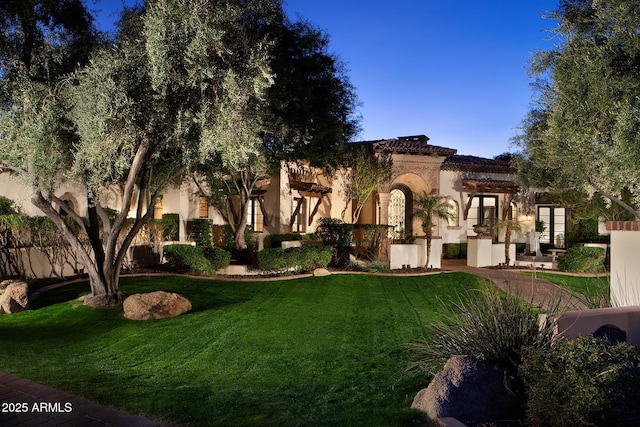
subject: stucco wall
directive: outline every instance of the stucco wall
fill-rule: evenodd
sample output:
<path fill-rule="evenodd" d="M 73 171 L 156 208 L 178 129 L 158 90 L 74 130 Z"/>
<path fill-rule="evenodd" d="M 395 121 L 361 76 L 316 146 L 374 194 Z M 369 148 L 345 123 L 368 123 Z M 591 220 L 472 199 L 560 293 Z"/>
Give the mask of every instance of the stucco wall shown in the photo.
<path fill-rule="evenodd" d="M 639 222 L 623 221 L 612 221 L 607 223 L 607 229 L 611 232 L 610 267 L 611 289 L 611 304 L 616 307 L 631 306 L 640 306 L 640 265 L 638 253 L 640 246 L 640 229 Z"/>

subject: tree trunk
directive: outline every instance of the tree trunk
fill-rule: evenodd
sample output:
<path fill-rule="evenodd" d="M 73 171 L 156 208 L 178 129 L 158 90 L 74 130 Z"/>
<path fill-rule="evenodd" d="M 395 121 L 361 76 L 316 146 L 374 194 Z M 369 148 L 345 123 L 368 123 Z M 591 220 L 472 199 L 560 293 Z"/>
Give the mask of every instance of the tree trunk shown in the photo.
<path fill-rule="evenodd" d="M 429 263 L 431 254 L 431 250 L 432 234 L 429 230 L 425 232 L 426 244 L 426 260 L 425 265 L 424 267 L 428 269 L 429 267 Z"/>
<path fill-rule="evenodd" d="M 510 250 L 511 232 L 511 228 L 507 227 L 506 226 L 505 235 L 505 262 L 506 266 L 510 266 Z"/>

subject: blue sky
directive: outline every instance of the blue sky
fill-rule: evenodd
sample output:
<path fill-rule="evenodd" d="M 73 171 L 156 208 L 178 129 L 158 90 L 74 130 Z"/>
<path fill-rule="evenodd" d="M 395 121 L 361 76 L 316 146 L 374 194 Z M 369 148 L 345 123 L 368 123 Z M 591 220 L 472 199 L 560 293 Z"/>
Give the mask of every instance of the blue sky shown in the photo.
<path fill-rule="evenodd" d="M 456 149 L 458 153 L 490 157 L 513 150 L 509 143 L 529 108 L 532 96 L 526 69 L 531 54 L 537 49 L 550 49 L 553 45 L 549 31 L 555 22 L 541 18 L 541 14 L 557 9 L 557 0 L 400 0 L 393 2 L 378 0 L 285 0 L 285 9 L 292 18 L 299 16 L 309 21 L 330 35 L 330 50 L 343 60 L 361 103 L 362 129 L 359 140 L 381 139 L 407 135 L 424 134 L 431 138 L 430 143 Z M 89 2 L 93 9 L 102 9 L 102 16 L 106 17 L 121 8 L 121 0 L 102 0 L 96 4 Z"/>

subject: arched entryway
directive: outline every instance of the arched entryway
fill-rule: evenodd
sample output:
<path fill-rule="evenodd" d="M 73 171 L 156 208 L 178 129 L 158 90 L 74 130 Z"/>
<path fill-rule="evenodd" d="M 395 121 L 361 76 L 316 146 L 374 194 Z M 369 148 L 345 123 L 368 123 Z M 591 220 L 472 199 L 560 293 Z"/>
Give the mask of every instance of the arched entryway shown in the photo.
<path fill-rule="evenodd" d="M 390 237 L 394 239 L 400 239 L 407 235 L 412 234 L 412 219 L 413 195 L 410 189 L 403 185 L 396 185 L 391 187 L 388 211 L 388 225 L 391 226 L 389 230 Z"/>

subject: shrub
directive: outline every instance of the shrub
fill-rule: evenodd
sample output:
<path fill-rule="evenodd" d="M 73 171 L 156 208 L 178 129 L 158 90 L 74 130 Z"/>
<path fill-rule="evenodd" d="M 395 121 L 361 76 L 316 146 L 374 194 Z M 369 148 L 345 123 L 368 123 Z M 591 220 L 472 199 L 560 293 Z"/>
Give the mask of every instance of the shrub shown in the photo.
<path fill-rule="evenodd" d="M 213 246 L 208 247 L 202 247 L 201 250 L 211 265 L 215 270 L 220 270 L 226 268 L 230 263 L 231 257 L 231 253 L 223 249 Z"/>
<path fill-rule="evenodd" d="M 264 271 L 275 271 L 280 272 L 292 269 L 295 271 L 307 271 L 315 268 L 326 267 L 331 260 L 332 256 L 331 248 L 326 246 L 312 245 L 307 245 L 300 247 L 296 247 L 284 249 L 280 248 L 267 248 L 257 253 L 258 266 Z"/>
<path fill-rule="evenodd" d="M 353 225 L 345 223 L 339 219 L 327 218 L 320 218 L 319 223 L 318 232 L 324 244 L 331 247 L 333 252 L 331 265 L 343 267 L 349 263 L 349 256 L 351 248 Z"/>
<path fill-rule="evenodd" d="M 6 215 L 18 213 L 14 206 L 14 202 L 7 198 L 0 196 L 0 215 Z"/>
<path fill-rule="evenodd" d="M 516 377 L 523 353 L 529 346 L 544 347 L 549 345 L 553 336 L 554 323 L 550 321 L 546 323 L 544 329 L 540 329 L 537 311 L 533 305 L 526 302 L 516 295 L 504 295 L 495 290 L 489 289 L 485 291 L 471 291 L 451 303 L 456 309 L 457 315 L 437 322 L 428 326 L 430 336 L 436 338 L 416 345 L 419 357 L 413 366 L 433 373 L 438 371 L 451 356 L 467 355 L 505 369 L 512 377 Z"/>
<path fill-rule="evenodd" d="M 448 259 L 463 259 L 467 257 L 467 243 L 449 243 L 447 244 L 443 244 L 443 258 Z"/>
<path fill-rule="evenodd" d="M 527 426 L 581 426 L 585 425 L 612 426 L 638 425 L 640 418 L 640 388 L 636 387 L 640 379 L 640 349 L 626 343 L 616 344 L 602 338 L 580 337 L 573 341 L 557 340 L 552 347 L 532 349 L 526 353 L 521 371 L 528 393 L 527 416 Z"/>
<path fill-rule="evenodd" d="M 230 257 L 229 253 L 221 249 L 213 247 L 196 247 L 189 245 L 183 245 L 177 244 L 175 245 L 168 245 L 164 247 L 164 255 L 168 262 L 169 266 L 178 270 L 195 275 L 215 275 L 217 270 L 226 267 L 229 263 Z"/>
<path fill-rule="evenodd" d="M 211 221 L 205 218 L 189 220 L 187 224 L 188 232 L 196 243 L 197 246 L 212 246 L 212 228 Z"/>
<path fill-rule="evenodd" d="M 603 248 L 579 246 L 573 246 L 558 261 L 558 267 L 561 271 L 574 272 L 599 272 L 604 271 L 605 250 Z"/>

